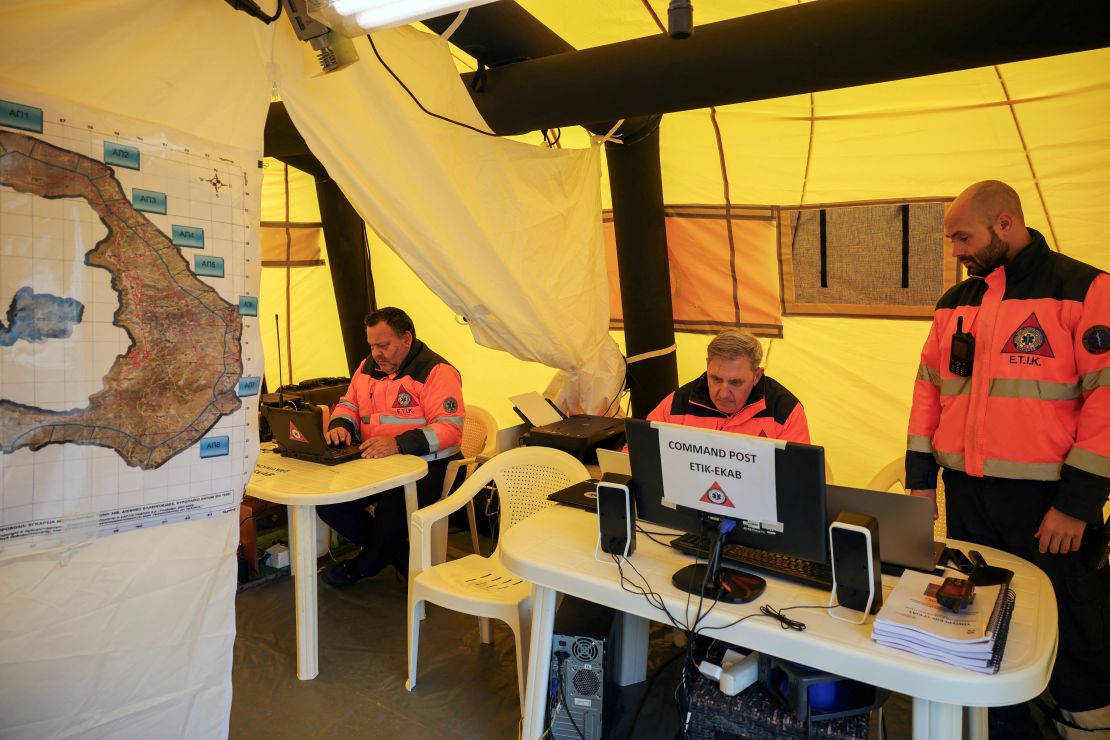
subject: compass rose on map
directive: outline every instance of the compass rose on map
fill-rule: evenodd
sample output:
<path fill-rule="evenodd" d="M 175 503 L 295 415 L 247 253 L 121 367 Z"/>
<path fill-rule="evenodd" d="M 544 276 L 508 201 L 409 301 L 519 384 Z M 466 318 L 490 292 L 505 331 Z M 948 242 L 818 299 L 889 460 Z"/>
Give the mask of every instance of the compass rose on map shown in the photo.
<path fill-rule="evenodd" d="M 211 185 L 216 193 L 216 197 L 219 197 L 219 191 L 221 187 L 228 187 L 228 185 L 219 179 L 218 171 L 214 170 L 212 177 L 206 179 L 202 177 L 198 179 Z"/>

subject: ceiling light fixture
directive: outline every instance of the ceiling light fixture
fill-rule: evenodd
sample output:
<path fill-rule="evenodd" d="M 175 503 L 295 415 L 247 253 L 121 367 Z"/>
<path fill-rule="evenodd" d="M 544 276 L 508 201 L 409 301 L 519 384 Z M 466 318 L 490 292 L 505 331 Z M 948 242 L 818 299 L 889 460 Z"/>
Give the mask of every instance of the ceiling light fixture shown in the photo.
<path fill-rule="evenodd" d="M 442 15 L 489 3 L 494 0 L 306 0 L 309 14 L 335 31 L 349 37 L 353 37 Z"/>

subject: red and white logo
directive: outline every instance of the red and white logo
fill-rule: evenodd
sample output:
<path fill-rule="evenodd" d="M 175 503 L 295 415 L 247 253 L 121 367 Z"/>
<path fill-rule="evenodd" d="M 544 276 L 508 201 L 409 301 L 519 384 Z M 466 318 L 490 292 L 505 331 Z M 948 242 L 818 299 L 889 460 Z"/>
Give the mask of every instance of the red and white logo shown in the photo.
<path fill-rule="evenodd" d="M 290 421 L 289 426 L 289 436 L 290 440 L 299 443 L 308 444 L 308 440 L 296 426 L 293 421 Z"/>
<path fill-rule="evenodd" d="M 1028 318 L 1024 320 L 1001 349 L 1001 353 L 1054 358 L 1054 354 L 1043 329 L 1034 312 Z"/>
<path fill-rule="evenodd" d="M 720 506 L 736 508 L 727 495 L 718 483 L 714 482 L 711 486 L 701 498 L 700 501 Z"/>

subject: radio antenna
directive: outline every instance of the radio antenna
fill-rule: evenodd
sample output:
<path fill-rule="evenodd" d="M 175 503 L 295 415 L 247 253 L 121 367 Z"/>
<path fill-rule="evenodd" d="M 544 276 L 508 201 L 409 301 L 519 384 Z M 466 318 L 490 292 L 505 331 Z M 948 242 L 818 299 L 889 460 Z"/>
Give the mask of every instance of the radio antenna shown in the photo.
<path fill-rule="evenodd" d="M 279 408 L 284 408 L 283 386 L 284 386 L 282 375 L 281 339 L 279 319 L 278 314 L 275 313 L 275 326 L 277 342 L 277 348 L 279 367 L 279 387 L 278 391 L 279 401 Z"/>

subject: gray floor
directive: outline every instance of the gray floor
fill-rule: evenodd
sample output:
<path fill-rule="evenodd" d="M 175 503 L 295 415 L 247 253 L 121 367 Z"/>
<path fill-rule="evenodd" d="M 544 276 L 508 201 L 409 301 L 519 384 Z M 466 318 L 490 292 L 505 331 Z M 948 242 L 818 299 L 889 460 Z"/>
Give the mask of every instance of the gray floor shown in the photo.
<path fill-rule="evenodd" d="M 519 707 L 512 635 L 505 625 L 497 623 L 493 646 L 479 643 L 476 619 L 430 605 L 422 630 L 417 689 L 405 691 L 405 587 L 391 568 L 346 590 L 334 590 L 320 581 L 318 591 L 319 637 L 319 677 L 303 683 L 296 678 L 293 580 L 286 575 L 241 591 L 237 598 L 237 620 L 230 733 L 231 738 L 436 738 L 514 739 L 518 733 Z M 648 670 L 649 682 L 622 691 L 622 708 L 611 736 L 668 740 L 676 736 L 677 719 L 673 695 L 680 663 L 668 629 L 654 624 Z M 887 738 L 910 737 L 909 702 L 904 696 L 894 695 L 884 709 Z M 452 552 L 469 552 L 465 539 L 452 534 Z M 1032 737 L 1058 737 L 1053 731 L 1030 727 Z M 873 717 L 871 737 L 877 737 L 877 719 Z"/>

